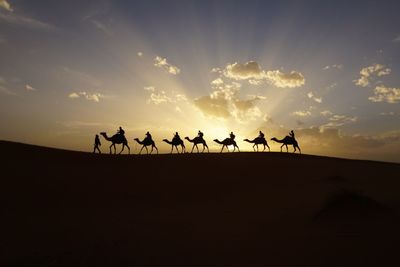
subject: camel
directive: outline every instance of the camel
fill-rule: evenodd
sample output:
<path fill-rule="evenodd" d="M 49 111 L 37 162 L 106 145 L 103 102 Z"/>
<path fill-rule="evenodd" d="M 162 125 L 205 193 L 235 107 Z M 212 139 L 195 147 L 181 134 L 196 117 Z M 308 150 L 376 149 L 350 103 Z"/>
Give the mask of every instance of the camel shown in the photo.
<path fill-rule="evenodd" d="M 110 154 L 112 154 L 111 149 L 111 147 L 114 147 L 114 154 L 116 154 L 116 148 L 115 144 L 123 144 L 122 149 L 119 154 L 121 154 L 125 147 L 125 145 L 128 149 L 128 154 L 130 154 L 130 147 L 128 146 L 128 142 L 124 135 L 116 134 L 115 133 L 112 137 L 108 137 L 106 132 L 102 132 L 100 133 L 105 139 L 106 140 L 112 142 L 112 143 L 110 146 Z"/>
<path fill-rule="evenodd" d="M 281 143 L 282 143 L 281 150 L 282 153 L 282 147 L 285 145 L 288 153 L 288 145 L 293 145 L 294 149 L 293 153 L 297 152 L 296 151 L 296 148 L 298 148 L 301 155 L 301 150 L 297 142 L 293 137 L 287 136 L 286 137 L 280 140 L 274 137 L 270 139 L 276 142 Z"/>
<path fill-rule="evenodd" d="M 158 149 L 155 144 L 155 142 L 151 139 L 147 137 L 142 140 L 144 141 L 141 141 L 137 138 L 133 139 L 139 144 L 143 146 L 142 147 L 139 153 L 140 155 L 144 147 L 146 150 L 147 154 L 149 154 L 147 146 L 151 146 L 151 148 L 150 155 L 153 151 L 155 147 L 156 150 L 158 155 Z"/>
<path fill-rule="evenodd" d="M 178 148 L 179 144 L 182 148 L 182 152 L 181 153 L 184 153 L 185 151 L 185 146 L 183 140 L 179 138 L 177 139 L 178 138 L 173 138 L 172 141 L 166 140 L 168 139 L 163 139 L 163 141 L 171 145 L 172 145 L 171 151 L 170 153 L 172 154 L 174 146 L 175 147 L 179 155 L 180 152 L 179 152 Z"/>
<path fill-rule="evenodd" d="M 225 146 L 227 149 L 229 153 L 229 151 L 228 146 L 231 145 L 235 146 L 234 147 L 233 153 L 234 152 L 236 148 L 237 148 L 239 152 L 240 152 L 239 148 L 236 143 L 236 141 L 235 141 L 230 138 L 227 138 L 222 141 L 217 140 L 219 139 L 214 139 L 213 141 L 219 144 L 223 145 L 221 151 L 220 150 L 221 154 Z"/>
<path fill-rule="evenodd" d="M 194 147 L 196 147 L 198 154 L 199 152 L 198 144 L 203 144 L 203 148 L 202 153 L 203 153 L 206 147 L 209 153 L 209 149 L 207 145 L 205 139 L 204 141 L 203 137 L 197 136 L 195 138 L 191 139 L 189 137 L 185 137 L 186 140 L 194 144 L 193 145 L 191 152 L 192 154 Z"/>
<path fill-rule="evenodd" d="M 270 151 L 270 148 L 265 138 L 263 137 L 258 137 L 252 140 L 246 139 L 243 140 L 249 143 L 253 143 L 253 145 L 254 143 L 253 148 L 255 152 L 255 147 L 257 147 L 257 152 L 259 151 L 258 146 L 259 145 L 263 145 L 263 150 L 264 152 L 267 146 L 269 151 Z"/>

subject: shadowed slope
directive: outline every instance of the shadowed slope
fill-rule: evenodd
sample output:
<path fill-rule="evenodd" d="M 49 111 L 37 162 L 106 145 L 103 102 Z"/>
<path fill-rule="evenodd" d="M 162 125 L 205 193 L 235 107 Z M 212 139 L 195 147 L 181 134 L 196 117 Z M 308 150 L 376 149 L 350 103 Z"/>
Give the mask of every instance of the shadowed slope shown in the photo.
<path fill-rule="evenodd" d="M 135 155 L 102 155 L 53 149 L 0 141 L 2 168 L 0 196 L 3 209 L 0 266 L 164 266 L 334 266 L 341 265 L 368 266 L 383 266 L 398 260 L 397 245 L 400 240 L 397 217 L 400 201 L 398 192 L 400 165 L 394 164 L 281 153 L 221 153 L 141 156 Z M 363 195 L 388 208 L 393 216 L 381 216 L 360 230 L 359 223 L 350 224 L 345 228 L 339 227 L 333 222 L 347 219 L 342 212 L 329 212 L 329 220 L 315 220 L 315 215 L 325 207 L 328 199 L 337 192 L 340 187 L 355 192 L 362 191 Z"/>

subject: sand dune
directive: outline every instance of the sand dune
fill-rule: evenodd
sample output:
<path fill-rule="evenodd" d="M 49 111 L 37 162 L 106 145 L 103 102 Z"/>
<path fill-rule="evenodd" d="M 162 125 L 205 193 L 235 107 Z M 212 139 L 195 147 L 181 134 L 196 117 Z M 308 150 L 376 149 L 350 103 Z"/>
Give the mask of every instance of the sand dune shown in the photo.
<path fill-rule="evenodd" d="M 400 263 L 398 252 L 400 237 L 399 211 L 400 205 L 400 164 L 352 160 L 285 153 L 223 153 L 171 155 L 97 155 L 0 141 L 2 169 L 0 192 L 2 206 L 0 266 L 395 266 Z"/>

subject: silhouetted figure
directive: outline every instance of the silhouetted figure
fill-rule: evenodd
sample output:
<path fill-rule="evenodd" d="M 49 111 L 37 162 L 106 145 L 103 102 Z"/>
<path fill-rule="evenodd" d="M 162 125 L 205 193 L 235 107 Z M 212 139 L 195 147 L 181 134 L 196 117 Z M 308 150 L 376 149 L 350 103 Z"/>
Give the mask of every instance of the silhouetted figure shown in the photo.
<path fill-rule="evenodd" d="M 297 152 L 296 151 L 296 148 L 298 148 L 301 155 L 301 150 L 299 146 L 298 147 L 298 143 L 294 138 L 294 137 L 290 136 L 286 136 L 286 137 L 280 140 L 274 137 L 270 139 L 276 142 L 281 143 L 282 143 L 281 150 L 282 153 L 282 147 L 285 145 L 288 153 L 288 145 L 293 145 L 294 149 L 293 153 Z M 294 133 L 292 133 L 293 131 L 290 133 L 294 135 Z"/>
<path fill-rule="evenodd" d="M 243 140 L 250 143 L 253 143 L 253 150 L 256 151 L 255 147 L 257 147 L 257 153 L 259 150 L 258 145 L 263 145 L 263 150 L 264 152 L 267 146 L 269 151 L 270 151 L 270 147 L 269 147 L 267 142 L 264 136 L 264 132 L 263 134 L 260 130 L 259 135 L 259 136 L 252 140 L 246 139 Z"/>
<path fill-rule="evenodd" d="M 191 139 L 189 137 L 185 137 L 185 139 L 192 143 L 193 143 L 192 149 L 191 152 L 192 153 L 195 146 L 199 154 L 198 144 L 203 144 L 203 148 L 202 153 L 203 153 L 206 147 L 209 153 L 209 149 L 207 145 L 205 140 L 203 139 L 203 135 L 204 135 L 200 130 L 195 138 Z"/>
<path fill-rule="evenodd" d="M 147 130 L 146 137 L 147 138 L 151 140 L 152 140 L 152 136 Z"/>
<path fill-rule="evenodd" d="M 123 144 L 122 149 L 119 154 L 121 154 L 125 147 L 125 146 L 127 147 L 129 152 L 128 152 L 130 155 L 130 147 L 128 146 L 128 142 L 124 135 L 118 133 L 112 136 L 113 137 L 108 137 L 106 133 L 104 132 L 99 133 L 108 141 L 112 142 L 112 144 L 110 146 L 110 155 L 111 153 L 111 147 L 114 147 L 114 154 L 116 154 L 116 148 L 115 144 Z"/>
<path fill-rule="evenodd" d="M 235 134 L 234 136 L 233 132 L 230 133 L 230 137 L 233 141 L 235 138 Z"/>
<path fill-rule="evenodd" d="M 289 133 L 289 136 L 293 138 L 294 139 L 295 139 L 295 135 L 293 130 L 292 129 Z"/>
<path fill-rule="evenodd" d="M 146 134 L 146 137 L 141 141 L 137 138 L 134 139 L 135 141 L 141 145 L 142 145 L 142 147 L 139 153 L 140 155 L 144 147 L 146 150 L 147 154 L 149 154 L 147 147 L 147 146 L 151 146 L 152 148 L 150 152 L 150 155 L 153 151 L 153 149 L 156 149 L 158 155 L 158 149 L 155 144 L 155 143 L 152 138 L 151 134 L 148 131 Z"/>
<path fill-rule="evenodd" d="M 179 132 L 176 132 L 172 140 L 173 141 L 166 140 L 168 139 L 163 139 L 163 141 L 171 145 L 171 153 L 173 152 L 174 146 L 176 149 L 178 154 L 180 153 L 178 149 L 178 146 L 181 146 L 182 150 L 181 153 L 184 153 L 185 151 L 185 147 L 184 142 L 180 137 L 178 133 Z"/>
<path fill-rule="evenodd" d="M 236 143 L 236 141 L 234 141 L 235 136 L 231 131 L 230 138 L 227 138 L 222 141 L 217 140 L 219 139 L 214 139 L 214 142 L 218 143 L 223 145 L 221 151 L 220 150 L 221 154 L 225 146 L 229 152 L 228 146 L 231 145 L 235 146 L 234 147 L 233 153 L 237 147 L 239 152 L 240 152 L 239 148 Z"/>
<path fill-rule="evenodd" d="M 120 125 L 118 132 L 117 130 L 117 134 L 121 134 L 119 135 L 123 136 L 125 135 L 125 131 L 123 130 L 121 126 Z"/>
<path fill-rule="evenodd" d="M 97 133 L 95 137 L 94 148 L 93 153 L 97 152 L 96 151 L 96 149 L 99 153 L 100 155 L 101 153 L 101 152 L 99 148 L 100 145 L 101 147 L 101 144 L 100 139 L 98 134 Z"/>

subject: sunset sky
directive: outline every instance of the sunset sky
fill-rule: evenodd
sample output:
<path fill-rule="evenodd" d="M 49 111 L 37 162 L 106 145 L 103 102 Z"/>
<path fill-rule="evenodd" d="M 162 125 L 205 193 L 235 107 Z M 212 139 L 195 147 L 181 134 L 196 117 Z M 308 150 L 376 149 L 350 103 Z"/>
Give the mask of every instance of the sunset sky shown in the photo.
<path fill-rule="evenodd" d="M 214 138 L 225 139 L 232 130 L 236 135 L 239 147 L 244 151 L 253 150 L 250 144 L 241 141 L 245 138 L 255 138 L 261 129 L 268 139 L 272 137 L 283 138 L 293 128 L 303 153 L 400 162 L 400 1 L 394 1 L 200 1 L 122 1 L 0 0 L 0 139 L 91 152 L 95 134 L 104 131 L 113 135 L 120 125 L 124 128 L 133 153 L 137 153 L 140 147 L 132 140 L 136 137 L 142 139 L 147 130 L 151 132 L 161 152 L 169 152 L 169 147 L 160 141 L 165 138 L 171 139 L 176 130 L 183 136 L 195 137 L 198 130 L 202 130 L 211 150 L 217 152 L 220 146 L 212 142 Z M 109 143 L 102 138 L 102 152 L 107 152 Z M 280 145 L 269 141 L 272 151 L 279 151 Z"/>

